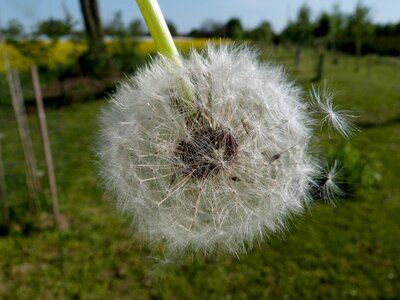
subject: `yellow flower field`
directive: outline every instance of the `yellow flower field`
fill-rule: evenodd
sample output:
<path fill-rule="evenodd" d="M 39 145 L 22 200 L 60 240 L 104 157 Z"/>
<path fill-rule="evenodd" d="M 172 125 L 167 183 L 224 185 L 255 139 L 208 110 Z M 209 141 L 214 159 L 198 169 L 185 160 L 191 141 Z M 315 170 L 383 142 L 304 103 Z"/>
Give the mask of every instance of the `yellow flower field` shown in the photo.
<path fill-rule="evenodd" d="M 31 64 L 35 63 L 43 65 L 50 69 L 53 69 L 63 65 L 73 64 L 77 59 L 86 49 L 86 43 L 67 41 L 60 41 L 54 45 L 49 42 L 23 43 L 20 47 L 12 45 L 6 45 L 6 49 L 11 66 L 20 69 L 25 69 L 29 68 Z M 208 39 L 177 38 L 175 42 L 179 50 L 186 52 L 193 48 L 200 49 L 207 43 Z M 139 54 L 144 55 L 156 52 L 155 45 L 151 39 L 138 42 L 137 49 Z M 110 53 L 114 51 L 117 44 L 114 40 L 107 42 L 107 48 Z M 5 66 L 2 55 L 0 61 L 0 73 L 5 73 Z M 226 42 L 226 40 L 221 39 L 217 39 L 212 41 L 217 44 Z"/>

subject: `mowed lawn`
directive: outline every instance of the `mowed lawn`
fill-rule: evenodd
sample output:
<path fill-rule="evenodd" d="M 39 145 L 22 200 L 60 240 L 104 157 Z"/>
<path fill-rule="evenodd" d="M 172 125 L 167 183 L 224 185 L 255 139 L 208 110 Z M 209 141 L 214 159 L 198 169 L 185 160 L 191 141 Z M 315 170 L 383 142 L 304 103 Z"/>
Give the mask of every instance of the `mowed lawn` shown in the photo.
<path fill-rule="evenodd" d="M 354 73 L 354 58 L 342 55 L 340 65 L 333 65 L 327 55 L 325 76 L 337 94 L 337 102 L 342 108 L 355 111 L 359 116 L 356 121 L 362 130 L 345 143 L 342 139 L 322 140 L 325 149 L 321 154 L 328 153 L 345 145 L 367 165 L 365 178 L 354 183 L 354 198 L 337 201 L 334 205 L 317 201 L 301 216 L 293 217 L 288 230 L 282 235 L 274 235 L 239 257 L 221 253 L 211 257 L 188 255 L 181 258 L 165 257 L 162 246 L 156 249 L 149 248 L 144 240 L 131 231 L 128 220 L 116 211 L 111 197 L 104 194 L 98 180 L 94 145 L 98 128 L 97 121 L 99 110 L 107 105 L 104 99 L 48 110 L 47 114 L 58 185 L 60 208 L 69 226 L 65 231 L 54 230 L 49 214 L 41 213 L 36 222 L 29 217 L 27 191 L 24 174 L 22 149 L 11 107 L 0 106 L 0 129 L 4 136 L 2 142 L 8 194 L 14 220 L 10 234 L 0 236 L 0 298 L 9 299 L 351 299 L 400 299 L 400 142 L 400 61 L 394 59 L 372 58 L 368 71 L 368 59 L 364 58 L 360 72 Z M 311 51 L 306 52 L 299 71 L 293 71 L 293 54 L 285 50 L 267 49 L 263 57 L 288 66 L 288 75 L 308 90 L 314 75 L 315 54 Z M 36 116 L 31 113 L 29 118 L 39 169 L 45 171 Z M 50 212 L 49 197 L 41 196 L 41 210 Z M 44 175 L 42 183 L 48 195 L 47 183 Z"/>

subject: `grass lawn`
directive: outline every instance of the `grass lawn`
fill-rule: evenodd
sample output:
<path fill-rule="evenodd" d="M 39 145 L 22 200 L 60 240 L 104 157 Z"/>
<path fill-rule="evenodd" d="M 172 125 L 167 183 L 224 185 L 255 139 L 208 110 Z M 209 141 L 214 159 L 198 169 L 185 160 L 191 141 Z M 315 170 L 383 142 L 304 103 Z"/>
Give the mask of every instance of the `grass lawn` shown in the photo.
<path fill-rule="evenodd" d="M 375 61 L 368 75 L 365 66 L 355 74 L 353 57 L 342 56 L 340 66 L 332 65 L 327 56 L 325 76 L 337 92 L 337 103 L 344 108 L 355 110 L 359 116 L 357 122 L 362 130 L 350 140 L 353 153 L 363 157 L 374 179 L 373 184 L 368 180 L 355 186 L 355 198 L 338 201 L 335 206 L 316 201 L 302 216 L 295 216 L 285 236 L 271 236 L 268 240 L 257 245 L 249 253 L 238 258 L 223 253 L 207 258 L 188 255 L 178 259 L 164 259 L 162 249 L 150 249 L 141 238 L 132 233 L 127 220 L 114 210 L 110 197 L 104 194 L 98 183 L 93 146 L 97 131 L 97 118 L 99 110 L 107 104 L 103 99 L 48 111 L 48 123 L 58 182 L 60 208 L 69 223 L 69 229 L 59 232 L 52 227 L 49 215 L 42 213 L 39 217 L 40 221 L 32 221 L 28 214 L 28 197 L 24 174 L 22 149 L 11 107 L 0 106 L 0 127 L 6 137 L 2 140 L 8 195 L 14 221 L 10 233 L 0 237 L 0 298 L 9 299 L 350 299 L 400 299 L 400 187 L 398 180 L 400 165 L 400 62 L 380 59 Z M 265 56 L 288 67 L 288 75 L 308 89 L 313 75 L 313 53 L 306 52 L 299 72 L 294 72 L 292 67 L 293 55 L 283 50 L 268 50 Z M 32 113 L 29 120 L 40 170 L 45 170 L 39 139 L 37 119 Z M 342 139 L 330 141 L 323 140 L 327 152 L 344 145 Z M 50 211 L 48 196 L 41 196 L 41 211 Z M 47 193 L 46 176 L 41 181 Z"/>

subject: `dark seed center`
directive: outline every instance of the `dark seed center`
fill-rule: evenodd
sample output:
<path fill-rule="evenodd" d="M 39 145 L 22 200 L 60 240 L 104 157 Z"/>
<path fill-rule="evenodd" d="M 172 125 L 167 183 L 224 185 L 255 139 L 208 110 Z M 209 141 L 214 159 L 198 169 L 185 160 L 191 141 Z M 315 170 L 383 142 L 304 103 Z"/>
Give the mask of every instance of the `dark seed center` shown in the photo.
<path fill-rule="evenodd" d="M 208 126 L 202 126 L 202 128 L 192 130 L 192 136 L 190 140 L 184 140 L 179 142 L 175 151 L 175 155 L 179 162 L 181 162 L 183 166 L 181 170 L 184 175 L 187 176 L 198 179 L 203 179 L 216 174 L 223 169 L 225 162 L 231 162 L 237 153 L 238 147 L 237 142 L 233 134 L 229 131 L 221 127 L 214 129 Z"/>

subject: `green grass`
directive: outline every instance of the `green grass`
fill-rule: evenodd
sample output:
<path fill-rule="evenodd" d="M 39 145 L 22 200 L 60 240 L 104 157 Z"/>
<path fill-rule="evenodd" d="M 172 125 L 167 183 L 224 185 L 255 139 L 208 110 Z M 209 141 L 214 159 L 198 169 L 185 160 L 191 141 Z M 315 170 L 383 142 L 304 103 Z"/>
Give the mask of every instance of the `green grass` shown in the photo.
<path fill-rule="evenodd" d="M 344 108 L 356 110 L 360 116 L 358 122 L 363 130 L 350 140 L 354 151 L 366 158 L 374 172 L 382 177 L 374 185 L 360 184 L 356 187 L 355 199 L 338 201 L 335 206 L 316 201 L 302 216 L 295 216 L 289 229 L 284 236 L 271 236 L 267 242 L 262 242 L 247 254 L 238 258 L 222 253 L 210 258 L 187 256 L 174 260 L 162 259 L 162 249 L 150 249 L 142 239 L 131 232 L 128 221 L 114 210 L 110 197 L 105 196 L 98 184 L 93 146 L 97 130 L 98 111 L 107 104 L 104 100 L 78 104 L 56 110 L 48 110 L 48 123 L 55 162 L 61 210 L 70 224 L 69 230 L 57 231 L 49 223 L 48 216 L 43 213 L 35 223 L 28 218 L 28 200 L 24 175 L 22 150 L 11 107 L 0 107 L 0 125 L 6 136 L 2 141 L 6 171 L 8 192 L 14 220 L 10 234 L 0 237 L 0 298 L 9 299 L 350 299 L 400 299 L 400 193 L 398 181 L 400 166 L 400 66 L 379 60 L 375 62 L 369 76 L 364 67 L 358 74 L 353 71 L 353 57 L 342 57 L 341 65 L 334 67 L 327 58 L 326 76 L 338 93 L 336 102 Z M 266 55 L 288 66 L 290 76 L 308 88 L 313 74 L 313 53 L 306 52 L 299 74 L 292 70 L 292 54 L 280 50 Z M 30 123 L 40 169 L 45 170 L 39 142 L 37 119 L 31 114 Z M 332 141 L 323 141 L 327 151 L 344 143 L 340 139 Z M 50 211 L 48 196 L 43 196 L 41 200 L 42 211 Z M 47 188 L 46 179 L 42 178 L 43 185 Z"/>

